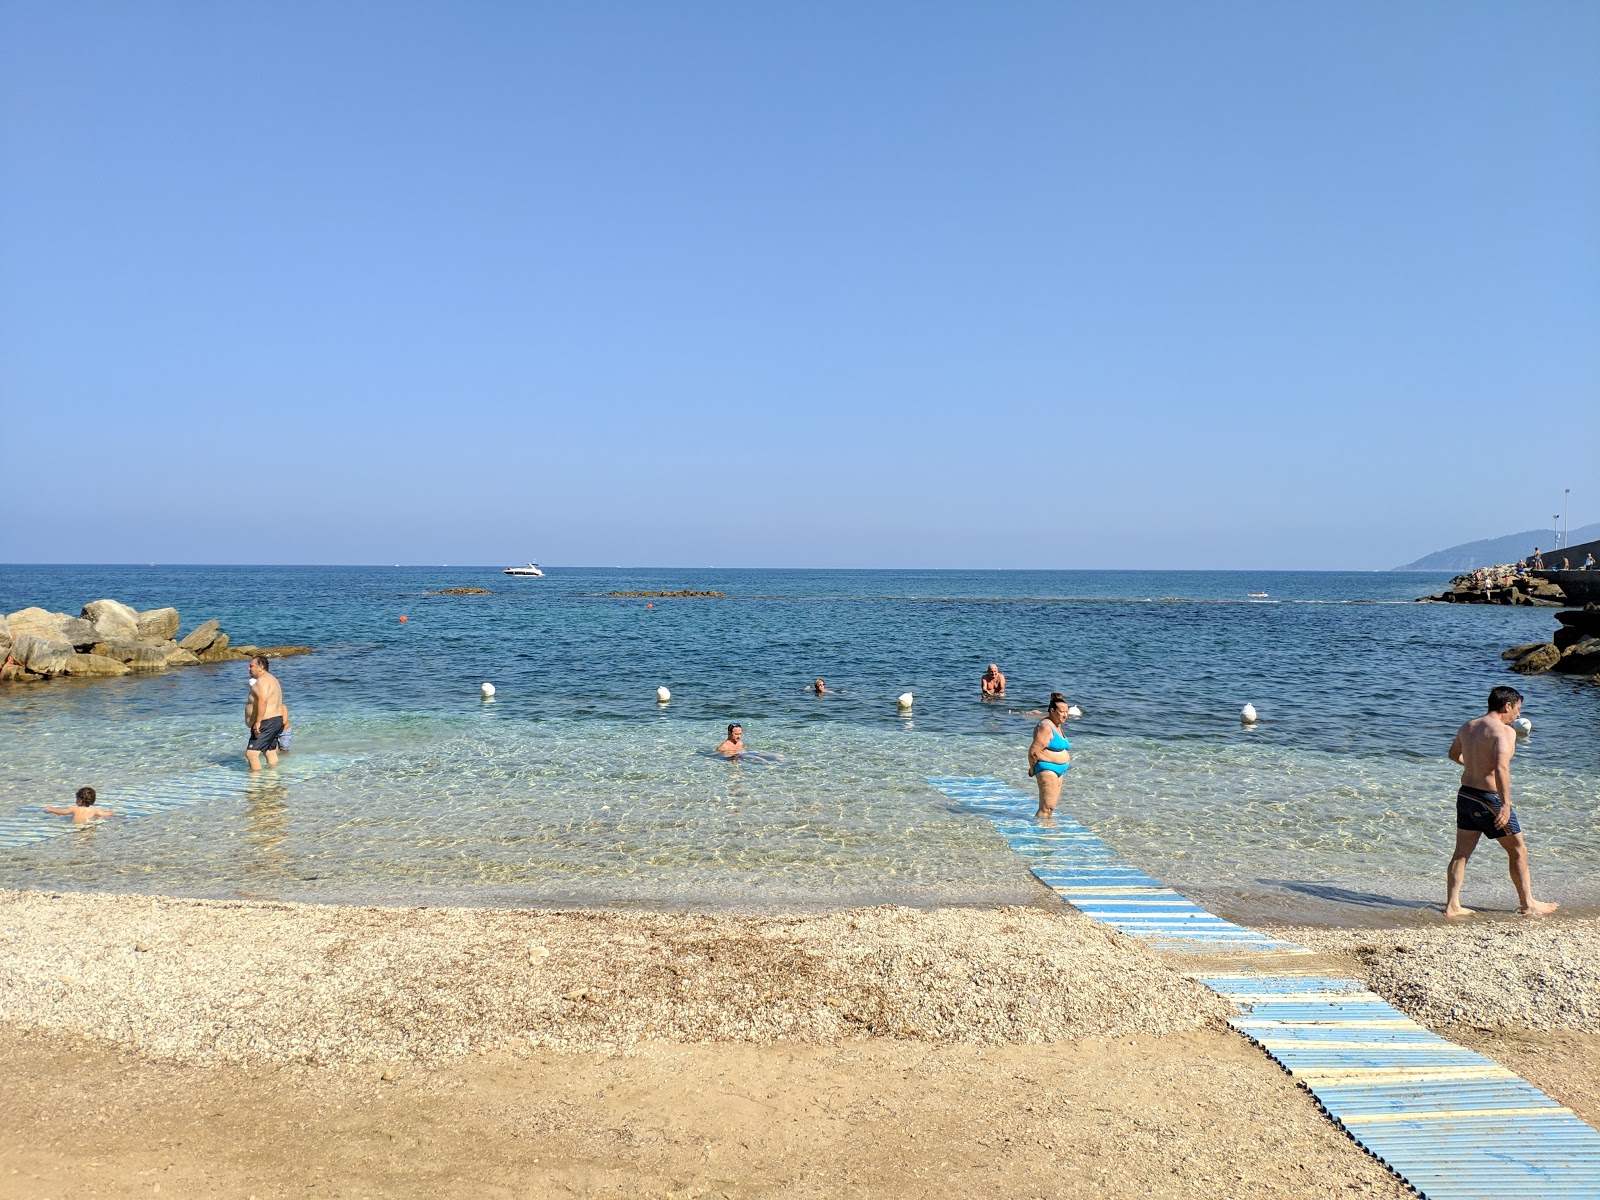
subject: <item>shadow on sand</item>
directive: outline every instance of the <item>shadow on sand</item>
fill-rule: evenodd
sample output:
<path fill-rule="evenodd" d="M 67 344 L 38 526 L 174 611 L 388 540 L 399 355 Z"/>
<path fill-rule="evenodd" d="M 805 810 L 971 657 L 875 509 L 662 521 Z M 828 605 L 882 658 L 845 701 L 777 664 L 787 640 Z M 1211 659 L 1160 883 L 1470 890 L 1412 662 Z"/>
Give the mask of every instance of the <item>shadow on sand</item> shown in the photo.
<path fill-rule="evenodd" d="M 1258 879 L 1259 883 L 1334 903 L 1371 908 L 1394 908 L 1410 910 L 1438 910 L 1438 902 L 1431 901 L 1399 898 L 1379 893 L 1358 891 L 1313 881 L 1301 881 Z"/>

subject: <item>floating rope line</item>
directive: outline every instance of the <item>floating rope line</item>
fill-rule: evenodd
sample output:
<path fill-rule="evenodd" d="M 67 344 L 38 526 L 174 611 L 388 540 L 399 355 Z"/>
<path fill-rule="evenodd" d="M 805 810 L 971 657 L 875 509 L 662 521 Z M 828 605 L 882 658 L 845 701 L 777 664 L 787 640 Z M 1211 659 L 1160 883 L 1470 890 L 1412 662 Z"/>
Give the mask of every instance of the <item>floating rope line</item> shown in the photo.
<path fill-rule="evenodd" d="M 1600 1133 L 1536 1087 L 1481 1054 L 1450 1042 L 1406 1017 L 1356 979 L 1293 974 L 1196 972 L 1193 977 L 1240 1010 L 1228 1023 L 1277 1062 L 1349 1136 L 1427 1200 L 1600 1200 Z M 1049 826 L 1031 819 L 1034 799 L 998 780 L 934 777 L 931 785 L 990 819 L 1041 880 L 1086 914 L 1163 949 L 1225 952 L 1256 949 L 1284 956 L 1310 951 L 1219 919 L 1120 859 L 1089 830 L 1059 812 Z"/>

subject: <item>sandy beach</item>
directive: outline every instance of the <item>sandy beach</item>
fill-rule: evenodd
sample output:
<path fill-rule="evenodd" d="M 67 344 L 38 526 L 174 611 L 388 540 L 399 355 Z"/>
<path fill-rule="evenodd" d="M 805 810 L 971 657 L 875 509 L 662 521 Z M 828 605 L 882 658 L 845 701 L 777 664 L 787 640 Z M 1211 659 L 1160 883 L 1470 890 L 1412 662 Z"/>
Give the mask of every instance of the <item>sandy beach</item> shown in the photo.
<path fill-rule="evenodd" d="M 890 907 L 791 917 L 470 909 L 388 909 L 7 891 L 0 898 L 0 1101 L 14 1117 L 0 1137 L 5 1194 L 30 1197 L 166 1194 L 188 1196 L 925 1196 L 957 1186 L 983 1194 L 1030 1196 L 1402 1196 L 1405 1190 L 1319 1114 L 1307 1094 L 1220 1021 L 1226 1006 L 1181 973 L 1190 960 L 1158 955 L 1071 912 L 1034 908 L 922 910 Z M 1423 931 L 1286 930 L 1428 1023 L 1501 1059 L 1593 1121 L 1600 1115 L 1600 925 L 1501 921 Z"/>

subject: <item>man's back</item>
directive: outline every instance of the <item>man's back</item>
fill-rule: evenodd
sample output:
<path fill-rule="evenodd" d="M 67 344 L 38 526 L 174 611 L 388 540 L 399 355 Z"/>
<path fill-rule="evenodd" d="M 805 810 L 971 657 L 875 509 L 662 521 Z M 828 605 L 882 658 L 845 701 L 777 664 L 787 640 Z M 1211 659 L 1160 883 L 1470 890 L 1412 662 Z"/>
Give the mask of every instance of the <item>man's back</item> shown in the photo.
<path fill-rule="evenodd" d="M 1462 772 L 1461 785 L 1497 793 L 1500 789 L 1497 773 L 1503 761 L 1509 772 L 1509 761 L 1515 749 L 1515 731 L 1490 713 L 1463 724 L 1458 732 L 1456 741 L 1461 753 Z"/>

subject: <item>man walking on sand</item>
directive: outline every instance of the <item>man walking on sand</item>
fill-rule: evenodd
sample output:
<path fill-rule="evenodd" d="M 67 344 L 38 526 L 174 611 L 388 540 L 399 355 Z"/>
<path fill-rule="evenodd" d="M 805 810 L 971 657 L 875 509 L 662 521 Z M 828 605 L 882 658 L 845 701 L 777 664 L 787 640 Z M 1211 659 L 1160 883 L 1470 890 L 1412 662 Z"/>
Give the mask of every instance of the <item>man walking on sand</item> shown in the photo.
<path fill-rule="evenodd" d="M 251 686 L 245 708 L 245 719 L 252 733 L 245 754 L 251 771 L 260 770 L 263 753 L 269 766 L 276 766 L 278 761 L 279 738 L 283 730 L 284 710 L 279 682 L 270 674 L 268 659 L 263 655 L 257 655 L 248 663 Z"/>
<path fill-rule="evenodd" d="M 1520 915 L 1542 916 L 1557 910 L 1558 904 L 1534 900 L 1525 844 L 1512 805 L 1510 786 L 1510 762 L 1515 749 L 1516 734 L 1511 725 L 1520 715 L 1523 696 L 1510 686 L 1497 686 L 1488 694 L 1488 713 L 1461 726 L 1450 748 L 1449 758 L 1463 767 L 1457 799 L 1456 844 L 1447 869 L 1447 897 L 1443 913 L 1448 917 L 1466 916 L 1474 911 L 1461 906 L 1460 897 L 1467 862 L 1483 834 L 1499 841 L 1507 853 L 1510 876 L 1518 895 Z"/>

